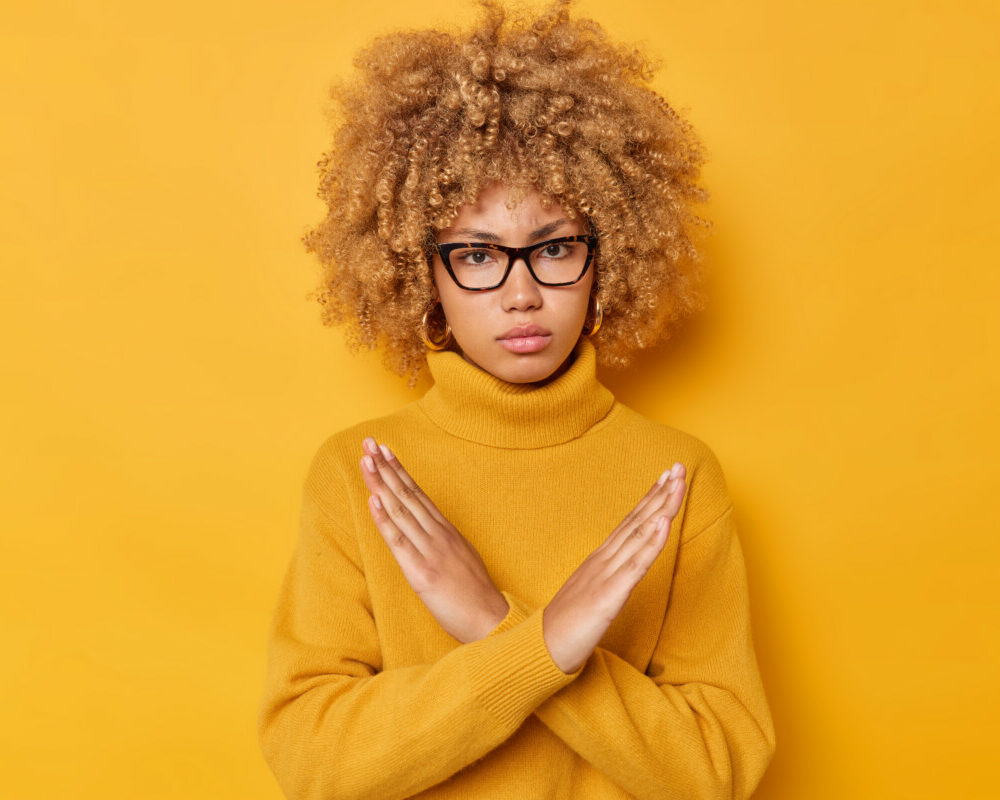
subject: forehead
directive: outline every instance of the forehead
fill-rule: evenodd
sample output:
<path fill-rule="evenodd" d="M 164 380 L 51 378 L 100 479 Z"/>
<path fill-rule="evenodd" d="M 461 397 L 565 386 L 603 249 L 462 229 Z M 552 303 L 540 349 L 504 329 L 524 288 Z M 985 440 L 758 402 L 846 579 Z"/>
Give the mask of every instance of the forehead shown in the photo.
<path fill-rule="evenodd" d="M 507 203 L 510 198 L 510 187 L 501 183 L 491 183 L 484 187 L 473 202 L 460 206 L 453 221 L 443 234 L 453 233 L 461 230 L 491 232 L 500 235 L 527 232 L 558 220 L 566 219 L 566 229 L 579 224 L 579 219 L 569 220 L 565 210 L 556 202 L 551 202 L 548 208 L 544 208 L 539 193 L 532 188 L 526 190 L 522 200 L 513 208 L 508 208 Z"/>

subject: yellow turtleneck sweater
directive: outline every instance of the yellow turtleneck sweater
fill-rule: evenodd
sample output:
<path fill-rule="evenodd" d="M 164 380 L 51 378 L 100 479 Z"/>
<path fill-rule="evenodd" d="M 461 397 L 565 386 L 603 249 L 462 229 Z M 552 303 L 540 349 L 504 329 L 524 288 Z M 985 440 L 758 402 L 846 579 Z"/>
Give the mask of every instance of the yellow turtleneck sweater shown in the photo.
<path fill-rule="evenodd" d="M 776 740 L 752 645 L 745 568 L 722 472 L 711 450 L 692 436 L 646 419 L 621 404 L 595 378 L 595 348 L 584 338 L 568 371 L 542 389 L 506 384 L 449 352 L 428 354 L 434 385 L 423 398 L 393 414 L 332 435 L 318 449 L 305 480 L 299 539 L 277 601 L 259 729 L 263 752 L 288 798 L 484 798 L 491 800 L 646 798 L 658 800 L 749 797 L 771 759 Z M 359 466 L 362 439 L 369 435 L 390 446 L 407 470 L 478 552 L 511 608 L 503 622 L 483 640 L 461 645 L 444 632 L 410 588 L 371 519 Z M 551 661 L 542 636 L 542 609 L 562 583 L 676 460 L 688 468 L 688 492 L 662 552 L 584 667 L 566 675 Z"/>

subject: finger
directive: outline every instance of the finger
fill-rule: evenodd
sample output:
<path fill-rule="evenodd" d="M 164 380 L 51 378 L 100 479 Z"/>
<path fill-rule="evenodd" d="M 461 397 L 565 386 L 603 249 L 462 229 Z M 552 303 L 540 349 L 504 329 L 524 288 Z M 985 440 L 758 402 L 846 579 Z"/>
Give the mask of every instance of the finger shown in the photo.
<path fill-rule="evenodd" d="M 636 511 L 637 518 L 647 518 L 656 513 L 656 508 L 661 507 L 673 490 L 677 481 L 683 478 L 686 473 L 684 465 L 679 462 L 675 462 L 670 469 L 662 474 L 658 482 L 661 487 L 661 491 L 655 492 L 646 503 L 642 504 Z"/>
<path fill-rule="evenodd" d="M 384 505 L 384 499 L 383 495 L 391 494 L 391 490 L 387 485 L 378 469 L 373 457 L 367 454 L 362 457 L 360 462 L 362 475 L 365 484 L 369 491 L 380 496 Z"/>
<path fill-rule="evenodd" d="M 639 525 L 643 523 L 650 513 L 661 506 L 670 488 L 670 480 L 663 483 L 657 482 L 598 547 L 593 551 L 592 556 L 606 556 L 615 551 L 620 546 L 621 540 L 631 535 Z"/>
<path fill-rule="evenodd" d="M 676 490 L 679 482 L 683 482 L 686 472 L 684 465 L 678 462 L 673 465 L 671 469 L 662 474 L 666 479 L 661 486 L 661 491 L 654 492 L 646 501 L 637 506 L 635 513 L 630 522 L 633 527 L 661 513 L 671 501 L 673 494 Z M 672 517 L 676 514 L 676 510 L 668 516 Z"/>
<path fill-rule="evenodd" d="M 623 520 L 602 545 L 595 552 L 607 556 L 617 551 L 623 540 L 632 535 L 637 528 L 660 513 L 671 496 L 678 478 L 673 476 L 684 476 L 684 466 L 676 462 L 671 469 L 664 472 L 652 488 Z"/>
<path fill-rule="evenodd" d="M 682 504 L 686 488 L 683 467 L 677 471 L 678 477 L 669 480 L 669 490 L 658 507 L 650 506 L 650 516 L 640 522 L 636 520 L 627 536 L 619 536 L 608 550 L 607 557 L 615 560 L 618 565 L 640 546 L 644 546 L 647 537 L 658 527 L 661 520 L 665 520 L 668 535 L 670 527 Z"/>
<path fill-rule="evenodd" d="M 661 496 L 665 489 L 670 477 L 670 470 L 665 470 L 647 492 L 629 512 L 623 520 L 622 524 L 628 526 L 652 503 L 656 502 L 657 497 Z"/>
<path fill-rule="evenodd" d="M 619 540 L 619 546 L 614 550 L 609 552 L 605 566 L 606 574 L 612 574 L 622 567 L 625 563 L 632 559 L 644 549 L 650 547 L 664 525 L 669 529 L 669 520 L 661 514 L 647 520 L 633 528 L 629 535 Z M 662 549 L 662 543 L 656 550 Z"/>
<path fill-rule="evenodd" d="M 387 465 L 393 469 L 402 483 L 415 499 L 419 500 L 429 514 L 438 522 L 442 524 L 447 524 L 447 520 L 432 501 L 407 471 L 393 452 L 384 444 L 380 444 L 379 449 L 384 457 Z"/>
<path fill-rule="evenodd" d="M 373 494 L 369 496 L 369 511 L 380 533 L 388 546 L 391 553 L 405 574 L 419 567 L 423 557 L 412 541 L 400 527 L 396 525 L 387 512 L 377 495 Z"/>
<path fill-rule="evenodd" d="M 684 471 L 684 466 L 677 461 L 670 469 L 664 471 L 647 493 L 632 509 L 621 523 L 629 528 L 635 523 L 649 517 L 664 501 L 671 489 L 671 481 Z"/>
<path fill-rule="evenodd" d="M 667 492 L 663 496 L 658 504 L 652 504 L 647 508 L 648 516 L 640 522 L 635 520 L 634 525 L 646 524 L 651 523 L 655 524 L 659 518 L 666 517 L 668 528 L 677 514 L 683 501 L 686 485 L 683 475 L 683 470 L 681 468 L 679 477 L 670 479 Z"/>
<path fill-rule="evenodd" d="M 649 534 L 642 537 L 639 546 L 630 552 L 626 558 L 618 559 L 616 568 L 609 578 L 609 583 L 616 584 L 630 593 L 635 586 L 646 573 L 662 551 L 668 538 L 670 525 L 668 520 L 664 517 L 657 517 Z"/>
<path fill-rule="evenodd" d="M 385 479 L 385 472 L 379 470 L 374 456 L 366 455 L 361 458 L 361 471 L 367 487 L 372 494 L 378 498 L 383 510 L 422 553 L 426 549 L 429 538 L 429 534 L 404 501 L 399 498 Z"/>
<path fill-rule="evenodd" d="M 388 486 L 396 500 L 403 504 L 425 530 L 430 533 L 438 520 L 427 508 L 423 501 L 423 493 L 411 478 L 408 483 L 404 481 L 396 468 L 398 460 L 393 457 L 390 462 L 391 451 L 384 445 L 378 446 L 373 438 L 369 437 L 364 441 L 363 446 L 370 455 L 384 483 Z M 389 505 L 391 511 L 393 506 Z"/>
<path fill-rule="evenodd" d="M 663 513 L 667 515 L 671 521 L 675 518 L 679 511 L 684 499 L 687 486 L 683 474 L 675 480 L 672 490 L 663 507 Z"/>

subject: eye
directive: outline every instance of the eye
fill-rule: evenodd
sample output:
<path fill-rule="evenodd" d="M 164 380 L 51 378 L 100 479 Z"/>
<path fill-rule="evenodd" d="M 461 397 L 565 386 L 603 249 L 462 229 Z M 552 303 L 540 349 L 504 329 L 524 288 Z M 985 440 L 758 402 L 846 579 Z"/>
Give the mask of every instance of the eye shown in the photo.
<path fill-rule="evenodd" d="M 554 259 L 562 258 L 568 255 L 572 249 L 567 243 L 553 243 L 542 248 L 540 255 L 545 258 Z"/>
<path fill-rule="evenodd" d="M 461 249 L 452 254 L 452 258 L 468 266 L 480 266 L 492 264 L 496 258 L 496 253 L 492 250 L 483 248 L 479 249 L 471 248 L 473 249 Z"/>

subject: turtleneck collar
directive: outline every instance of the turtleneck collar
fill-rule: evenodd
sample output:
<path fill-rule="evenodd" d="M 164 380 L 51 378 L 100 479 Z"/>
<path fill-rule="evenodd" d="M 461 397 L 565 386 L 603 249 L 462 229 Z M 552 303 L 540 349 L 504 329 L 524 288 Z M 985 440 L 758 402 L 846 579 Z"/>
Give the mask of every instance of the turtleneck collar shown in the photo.
<path fill-rule="evenodd" d="M 582 338 L 574 350 L 575 360 L 562 375 L 542 387 L 508 383 L 466 361 L 457 353 L 450 351 L 428 352 L 427 363 L 435 383 L 418 403 L 434 423 L 452 435 L 468 440 L 496 447 L 527 449 L 556 445 L 580 436 L 610 412 L 615 397 L 596 379 L 596 350 L 588 339 Z"/>

